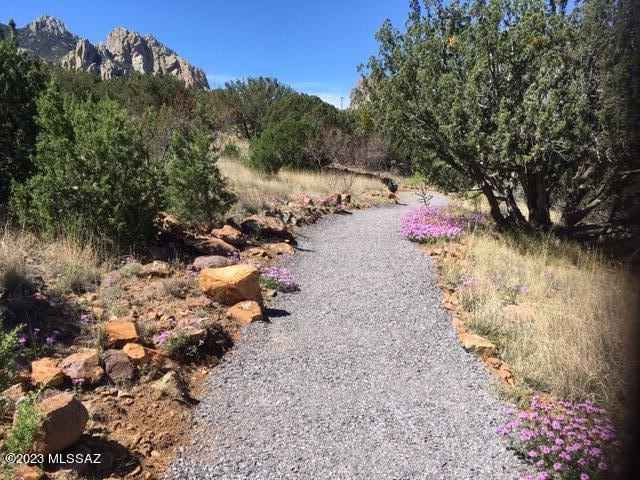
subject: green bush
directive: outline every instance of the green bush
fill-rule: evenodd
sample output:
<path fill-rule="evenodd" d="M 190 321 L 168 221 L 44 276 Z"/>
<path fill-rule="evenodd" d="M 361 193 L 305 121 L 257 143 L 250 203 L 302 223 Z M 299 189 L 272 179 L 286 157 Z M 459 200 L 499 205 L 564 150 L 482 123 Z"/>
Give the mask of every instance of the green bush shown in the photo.
<path fill-rule="evenodd" d="M 17 402 L 14 423 L 12 428 L 5 439 L 4 450 L 11 453 L 20 454 L 28 452 L 33 440 L 33 436 L 42 418 L 41 412 L 37 409 L 36 405 L 39 400 L 41 393 L 40 389 L 32 392 Z"/>
<path fill-rule="evenodd" d="M 232 141 L 230 141 L 225 144 L 221 150 L 220 153 L 221 156 L 236 158 L 236 159 L 240 157 L 240 151 L 236 143 Z"/>
<path fill-rule="evenodd" d="M 184 223 L 210 223 L 221 218 L 228 210 L 235 200 L 235 196 L 227 189 L 227 185 L 216 164 L 217 157 L 211 149 L 211 138 L 207 130 L 199 126 L 192 125 L 175 134 L 171 144 L 171 159 L 166 170 L 166 187 L 165 191 L 167 210 L 178 217 Z"/>
<path fill-rule="evenodd" d="M 275 174 L 283 167 L 300 169 L 317 167 L 307 147 L 319 134 L 317 127 L 305 120 L 298 120 L 287 118 L 266 129 L 261 136 L 252 142 L 249 159 L 249 163 L 251 167 L 268 174 Z"/>
<path fill-rule="evenodd" d="M 4 390 L 9 384 L 13 376 L 14 372 L 11 367 L 12 363 L 11 361 L 14 357 L 18 346 L 18 332 L 24 327 L 21 325 L 16 327 L 8 332 L 6 332 L 0 327 L 0 391 Z M 0 316 L 0 325 L 1 325 L 2 320 Z"/>
<path fill-rule="evenodd" d="M 79 102 L 62 96 L 53 81 L 38 102 L 38 123 L 40 128 L 34 160 L 36 174 L 22 184 L 13 183 L 11 209 L 23 225 L 52 234 L 67 232 L 84 232 L 105 236 L 120 245 L 131 245 L 148 238 L 153 231 L 153 221 L 158 208 L 156 194 L 151 182 L 145 148 L 128 115 L 114 102 L 107 100 Z"/>

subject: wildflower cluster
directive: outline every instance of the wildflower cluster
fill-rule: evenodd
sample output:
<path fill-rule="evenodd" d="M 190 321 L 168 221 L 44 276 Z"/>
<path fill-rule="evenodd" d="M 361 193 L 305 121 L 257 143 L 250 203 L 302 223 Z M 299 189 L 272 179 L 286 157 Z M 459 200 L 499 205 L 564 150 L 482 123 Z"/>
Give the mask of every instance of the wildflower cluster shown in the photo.
<path fill-rule="evenodd" d="M 511 437 L 516 448 L 531 462 L 537 467 L 538 474 L 525 476 L 523 480 L 561 479 L 566 480 L 586 480 L 603 478 L 610 474 L 610 464 L 620 447 L 620 443 L 616 438 L 615 430 L 604 409 L 598 407 L 589 400 L 577 403 L 565 401 L 553 402 L 541 402 L 537 395 L 532 398 L 529 409 L 517 412 L 516 418 L 495 430 L 500 434 Z M 516 413 L 513 408 L 510 413 Z"/>
<path fill-rule="evenodd" d="M 465 228 L 470 228 L 478 224 L 483 218 L 482 214 L 476 212 L 469 214 L 455 214 L 449 213 L 446 209 L 441 206 L 435 205 L 429 205 L 418 208 L 412 210 L 403 217 L 402 222 L 401 232 L 404 237 L 410 240 L 418 242 L 425 242 L 443 238 L 454 238 L 460 236 L 463 232 Z"/>
<path fill-rule="evenodd" d="M 264 267 L 260 269 L 261 279 L 261 283 L 267 287 L 283 292 L 290 292 L 297 291 L 299 288 L 295 282 L 289 270 L 285 267 L 270 266 L 272 267 Z"/>

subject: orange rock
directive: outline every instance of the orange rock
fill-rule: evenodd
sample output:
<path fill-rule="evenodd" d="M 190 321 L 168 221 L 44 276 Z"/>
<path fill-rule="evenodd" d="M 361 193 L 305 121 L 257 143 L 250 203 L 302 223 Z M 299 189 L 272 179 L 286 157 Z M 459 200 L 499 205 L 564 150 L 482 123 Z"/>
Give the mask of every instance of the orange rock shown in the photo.
<path fill-rule="evenodd" d="M 287 243 L 283 242 L 277 243 L 271 243 L 263 246 L 274 256 L 281 255 L 290 255 L 295 253 L 294 247 Z"/>
<path fill-rule="evenodd" d="M 217 229 L 213 229 L 210 234 L 234 246 L 239 247 L 246 245 L 246 236 L 241 232 L 235 228 L 229 225 L 225 225 L 221 228 Z"/>
<path fill-rule="evenodd" d="M 89 417 L 88 412 L 82 403 L 69 393 L 62 393 L 46 398 L 37 404 L 37 408 L 41 412 L 42 420 L 33 437 L 32 452 L 37 453 L 56 453 L 69 447 L 79 440 L 83 433 Z"/>
<path fill-rule="evenodd" d="M 40 480 L 43 476 L 43 472 L 38 468 L 34 466 L 26 464 L 19 464 L 13 473 L 15 476 L 16 480 Z"/>
<path fill-rule="evenodd" d="M 227 305 L 232 305 L 245 300 L 253 300 L 262 304 L 262 298 L 257 267 L 250 265 L 239 264 L 226 267 L 214 269 L 203 269 L 199 275 L 199 285 L 203 292 L 215 301 Z"/>
<path fill-rule="evenodd" d="M 106 340 L 109 345 L 115 345 L 135 341 L 138 337 L 138 333 L 134 322 L 126 320 L 110 320 L 104 324 L 104 328 L 106 336 Z"/>
<path fill-rule="evenodd" d="M 159 363 L 161 355 L 158 351 L 148 348 L 147 348 L 135 343 L 127 343 L 123 348 L 123 352 L 128 356 L 131 362 L 135 365 L 142 365 L 147 364 L 153 361 Z"/>
<path fill-rule="evenodd" d="M 254 321 L 261 321 L 263 318 L 261 307 L 256 301 L 246 301 L 240 302 L 231 307 L 227 312 L 239 325 L 246 325 Z"/>
<path fill-rule="evenodd" d="M 58 366 L 58 362 L 55 358 L 46 357 L 32 362 L 31 365 L 31 379 L 34 384 L 45 384 L 51 387 L 57 386 L 63 383 L 64 379 L 64 375 L 62 371 Z"/>
<path fill-rule="evenodd" d="M 459 337 L 465 349 L 473 352 L 483 356 L 491 356 L 496 352 L 496 347 L 493 343 L 481 336 L 469 333 L 463 333 L 459 335 Z"/>
<path fill-rule="evenodd" d="M 195 245 L 198 250 L 208 255 L 229 255 L 233 254 L 239 250 L 236 247 L 216 237 L 206 237 L 208 238 L 203 238 L 196 241 Z"/>

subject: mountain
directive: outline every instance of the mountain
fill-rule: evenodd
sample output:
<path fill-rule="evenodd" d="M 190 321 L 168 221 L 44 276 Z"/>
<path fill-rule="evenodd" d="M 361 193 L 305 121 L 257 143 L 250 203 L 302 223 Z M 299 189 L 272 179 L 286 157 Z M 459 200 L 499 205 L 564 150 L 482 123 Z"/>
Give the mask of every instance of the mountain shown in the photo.
<path fill-rule="evenodd" d="M 184 81 L 186 85 L 201 88 L 210 88 L 204 71 L 191 65 L 184 59 L 150 35 L 141 36 L 139 33 L 120 27 L 115 28 L 108 34 L 105 42 L 99 42 L 95 45 L 69 31 L 62 21 L 54 17 L 45 15 L 37 18 L 22 28 L 16 29 L 18 46 L 28 54 L 38 57 L 47 62 L 69 69 L 89 72 L 106 79 L 118 76 L 130 75 L 134 72 L 150 75 L 165 74 L 172 74 Z M 0 23 L 0 32 L 4 33 L 8 32 L 8 27 Z"/>

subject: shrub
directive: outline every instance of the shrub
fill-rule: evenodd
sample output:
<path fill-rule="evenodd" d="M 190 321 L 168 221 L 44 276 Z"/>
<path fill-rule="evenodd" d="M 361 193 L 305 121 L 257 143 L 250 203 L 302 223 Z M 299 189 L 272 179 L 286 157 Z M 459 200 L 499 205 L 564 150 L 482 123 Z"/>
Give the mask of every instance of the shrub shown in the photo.
<path fill-rule="evenodd" d="M 297 169 L 312 168 L 317 168 L 305 147 L 318 135 L 318 129 L 307 121 L 287 118 L 266 129 L 258 139 L 254 140 L 251 146 L 249 160 L 250 166 L 267 174 L 275 174 L 284 166 Z"/>
<path fill-rule="evenodd" d="M 205 128 L 190 126 L 174 135 L 171 145 L 172 158 L 167 168 L 166 177 L 166 197 L 167 209 L 184 223 L 210 223 L 220 218 L 228 210 L 235 200 L 235 196 L 228 191 L 226 182 L 222 176 L 215 162 L 217 159 L 211 149 L 211 139 Z"/>
<path fill-rule="evenodd" d="M 14 372 L 11 366 L 18 346 L 18 333 L 24 326 L 20 325 L 6 333 L 3 328 L 0 328 L 0 391 L 4 390 L 7 387 L 13 376 Z M 0 315 L 0 326 L 2 322 L 2 318 Z"/>
<path fill-rule="evenodd" d="M 517 412 L 516 418 L 503 426 L 496 428 L 497 432 L 511 437 L 514 446 L 525 458 L 536 466 L 539 472 L 536 477 L 529 475 L 522 480 L 544 479 L 580 480 L 609 478 L 611 470 L 615 470 L 617 456 L 621 444 L 616 438 L 615 428 L 607 416 L 605 411 L 588 400 L 576 403 L 566 401 L 554 402 L 541 402 L 538 396 L 534 396 L 528 409 Z"/>
<path fill-rule="evenodd" d="M 184 329 L 178 328 L 169 332 L 165 331 L 160 333 L 155 336 L 156 342 L 160 344 L 160 349 L 164 351 L 172 357 L 179 359 L 192 359 L 196 357 L 201 344 L 195 344 L 189 331 Z"/>
<path fill-rule="evenodd" d="M 70 292 L 77 293 L 82 293 L 93 290 L 100 283 L 99 255 L 93 244 L 89 242 L 80 241 L 68 236 L 47 244 L 44 249 L 45 267 L 55 276 L 54 289 L 59 292 L 66 293 Z"/>
<path fill-rule="evenodd" d="M 222 156 L 229 157 L 237 159 L 240 157 L 240 151 L 236 143 L 232 141 L 228 141 L 223 147 L 220 152 L 221 157 Z"/>
<path fill-rule="evenodd" d="M 45 93 L 38 101 L 38 123 L 40 128 L 34 160 L 36 173 L 23 184 L 13 184 L 11 210 L 24 225 L 52 234 L 63 232 L 87 232 L 108 237 L 118 244 L 131 245 L 149 237 L 153 231 L 153 221 L 157 210 L 155 190 L 151 186 L 145 148 L 129 117 L 116 103 L 107 100 L 79 102 L 63 97 L 52 82 Z"/>
<path fill-rule="evenodd" d="M 289 270 L 285 267 L 270 266 L 272 267 L 265 267 L 260 270 L 261 275 L 260 280 L 263 285 L 268 288 L 283 292 L 291 292 L 296 291 L 300 288 L 295 282 Z"/>
<path fill-rule="evenodd" d="M 40 397 L 41 391 L 37 390 L 30 393 L 17 403 L 14 423 L 4 442 L 4 450 L 11 453 L 20 454 L 28 452 L 33 440 L 33 436 L 41 420 L 41 414 L 36 407 L 36 405 Z"/>

